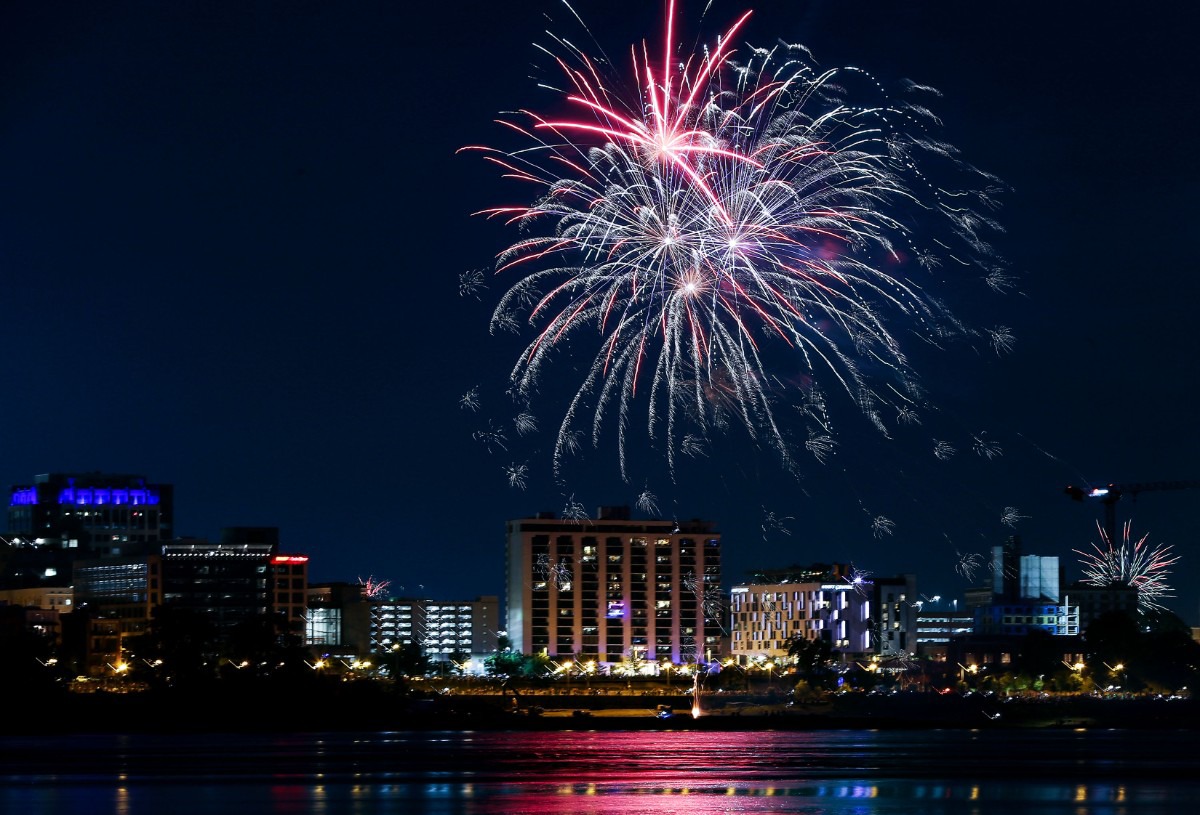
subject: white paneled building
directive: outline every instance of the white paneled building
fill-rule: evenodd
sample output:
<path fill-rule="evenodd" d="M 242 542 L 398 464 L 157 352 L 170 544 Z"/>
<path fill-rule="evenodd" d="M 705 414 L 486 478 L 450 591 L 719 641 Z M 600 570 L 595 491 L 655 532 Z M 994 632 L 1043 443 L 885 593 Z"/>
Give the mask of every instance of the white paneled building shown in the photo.
<path fill-rule="evenodd" d="M 872 592 L 869 582 L 865 586 L 848 583 L 818 582 L 790 583 L 737 585 L 731 591 L 731 656 L 739 665 L 750 665 L 763 660 L 786 659 L 790 638 L 797 637 L 812 640 L 826 639 L 845 659 L 871 652 Z"/>

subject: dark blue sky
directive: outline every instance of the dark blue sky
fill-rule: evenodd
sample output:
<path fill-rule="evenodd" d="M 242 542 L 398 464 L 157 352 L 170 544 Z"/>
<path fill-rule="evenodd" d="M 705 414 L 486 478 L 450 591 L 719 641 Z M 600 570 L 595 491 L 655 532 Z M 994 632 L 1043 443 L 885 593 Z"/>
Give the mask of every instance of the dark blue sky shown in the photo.
<path fill-rule="evenodd" d="M 879 574 L 917 571 L 923 593 L 957 596 L 969 583 L 954 570 L 960 554 L 981 553 L 1018 532 L 1028 553 L 1060 556 L 1069 579 L 1080 576 L 1073 549 L 1091 548 L 1101 507 L 1070 502 L 1063 487 L 1200 478 L 1200 446 L 1194 426 L 1197 364 L 1195 227 L 1200 163 L 1195 150 L 1198 63 L 1185 4 L 716 1 L 702 30 L 709 41 L 747 8 L 755 12 L 741 39 L 753 45 L 804 42 L 824 66 L 858 65 L 890 83 L 906 77 L 944 93 L 932 106 L 963 157 L 1011 185 L 997 217 L 1007 231 L 994 241 L 1019 284 L 1008 297 L 949 304 L 968 323 L 1011 328 L 1016 344 L 1002 357 L 965 347 L 915 358 L 936 414 L 919 432 L 886 440 L 846 415 L 835 461 L 808 464 L 798 484 L 734 431 L 669 481 L 651 466 L 622 483 L 607 440 L 556 484 L 541 448 L 489 452 L 472 434 L 511 421 L 512 409 L 494 399 L 523 342 L 488 334 L 488 316 L 503 286 L 460 298 L 459 274 L 485 267 L 516 235 L 470 213 L 498 204 L 527 203 L 477 156 L 455 154 L 462 145 L 499 143 L 498 113 L 523 106 L 549 112 L 556 101 L 531 79 L 546 32 L 578 34 L 561 3 L 345 4 L 313 2 L 41 3 L 18 0 L 0 11 L 0 251 L 8 304 L 0 329 L 7 352 L 0 474 L 11 485 L 48 471 L 130 471 L 175 484 L 179 533 L 213 538 L 224 525 L 279 525 L 286 550 L 311 554 L 314 580 L 386 579 L 407 591 L 447 599 L 502 592 L 504 520 L 567 505 L 633 504 L 648 487 L 666 516 L 710 518 L 724 534 L 727 585 L 754 567 L 843 560 Z M 1200 624 L 1200 490 L 1148 492 L 1120 505 L 1120 518 L 1177 553 L 1175 611 Z M 578 11 L 610 54 L 644 37 L 657 44 L 661 14 L 656 4 L 579 2 Z M 545 386 L 543 427 L 551 427 L 588 357 L 566 361 Z M 525 491 L 509 486 L 504 467 L 527 459 L 531 471 Z M 931 456 L 930 438 L 952 439 L 960 453 L 947 463 Z M 990 459 L 971 453 L 969 439 L 982 433 L 1004 452 Z M 459 397 L 476 386 L 485 397 L 478 412 L 462 410 Z M 691 37 L 699 3 L 682 4 Z M 873 533 L 872 517 L 892 521 L 891 533 Z"/>

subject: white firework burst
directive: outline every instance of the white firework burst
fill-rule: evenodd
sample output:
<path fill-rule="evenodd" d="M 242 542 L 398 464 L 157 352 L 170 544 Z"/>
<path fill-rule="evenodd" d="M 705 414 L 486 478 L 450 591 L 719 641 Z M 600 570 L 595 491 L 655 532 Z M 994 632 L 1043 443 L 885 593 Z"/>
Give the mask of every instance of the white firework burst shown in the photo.
<path fill-rule="evenodd" d="M 635 505 L 641 512 L 652 517 L 657 517 L 659 514 L 659 507 L 657 503 L 657 498 L 647 487 L 638 497 Z"/>
<path fill-rule="evenodd" d="M 988 331 L 992 347 L 997 355 L 1011 351 L 1015 343 L 1015 338 L 1010 329 L 1005 326 L 999 326 Z"/>
<path fill-rule="evenodd" d="M 486 289 L 485 275 L 482 271 L 476 270 L 471 270 L 460 274 L 458 291 L 460 296 L 465 297 L 471 296 L 479 299 L 478 294 Z"/>
<path fill-rule="evenodd" d="M 956 552 L 957 562 L 955 566 L 955 571 L 969 581 L 973 581 L 977 572 L 981 565 L 981 555 L 973 552 L 967 553 Z"/>
<path fill-rule="evenodd" d="M 956 452 L 955 448 L 947 442 L 943 441 L 935 440 L 934 449 L 934 456 L 938 459 L 943 461 L 948 460 L 954 456 Z"/>
<path fill-rule="evenodd" d="M 976 454 L 990 460 L 1003 455 L 1001 447 L 999 444 L 986 438 L 986 432 L 982 432 L 977 436 L 973 437 L 973 449 Z"/>
<path fill-rule="evenodd" d="M 567 499 L 561 514 L 563 519 L 578 523 L 585 523 L 590 520 L 589 516 L 584 505 L 576 500 L 573 493 Z"/>
<path fill-rule="evenodd" d="M 460 407 L 467 410 L 478 411 L 480 406 L 479 395 L 479 387 L 474 387 L 469 390 L 460 397 L 459 402 Z"/>
<path fill-rule="evenodd" d="M 506 469 L 506 475 L 510 486 L 516 488 L 523 490 L 527 488 L 527 481 L 529 473 L 527 464 L 520 464 L 512 463 Z"/>
<path fill-rule="evenodd" d="M 519 435 L 526 436 L 536 432 L 538 427 L 536 417 L 527 412 L 523 412 L 514 417 L 514 427 Z"/>
<path fill-rule="evenodd" d="M 502 428 L 496 426 L 489 421 L 489 426 L 485 429 L 478 430 L 473 433 L 473 438 L 477 441 L 483 444 L 490 454 L 500 450 L 507 450 L 507 438 Z"/>
<path fill-rule="evenodd" d="M 1001 522 L 1006 525 L 1013 527 L 1020 521 L 1030 518 L 1030 516 L 1021 515 L 1018 509 L 1014 507 L 1005 507 L 1001 514 Z"/>
<path fill-rule="evenodd" d="M 871 522 L 871 526 L 872 534 L 877 538 L 881 538 L 887 535 L 892 535 L 894 531 L 895 523 L 885 516 L 880 515 L 873 518 Z"/>

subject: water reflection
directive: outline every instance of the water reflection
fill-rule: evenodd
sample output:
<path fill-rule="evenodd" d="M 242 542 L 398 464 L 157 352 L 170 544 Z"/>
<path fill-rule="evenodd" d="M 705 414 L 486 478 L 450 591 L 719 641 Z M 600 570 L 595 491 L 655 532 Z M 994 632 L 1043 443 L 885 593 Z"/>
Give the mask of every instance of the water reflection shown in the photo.
<path fill-rule="evenodd" d="M 341 813 L 427 815 L 607 815 L 807 812 L 822 815 L 890 815 L 895 812 L 940 815 L 1154 815 L 1187 811 L 1200 796 L 1191 732 L 1142 734 L 1117 731 L 977 731 L 879 732 L 860 731 L 726 733 L 580 732 L 407 733 L 170 737 L 103 737 L 0 740 L 0 811 L 46 815 L 171 813 L 175 815 L 333 815 Z"/>

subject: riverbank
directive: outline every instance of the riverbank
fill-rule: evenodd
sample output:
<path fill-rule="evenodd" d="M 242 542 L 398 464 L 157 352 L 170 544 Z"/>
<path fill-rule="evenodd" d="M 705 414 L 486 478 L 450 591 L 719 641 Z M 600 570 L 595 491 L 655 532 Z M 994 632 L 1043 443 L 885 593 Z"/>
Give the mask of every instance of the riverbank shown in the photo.
<path fill-rule="evenodd" d="M 519 700 L 500 694 L 401 696 L 386 693 L 356 694 L 168 693 L 68 695 L 31 706 L 30 715 L 7 718 L 3 733 L 115 733 L 282 732 L 414 730 L 744 730 L 1080 728 L 1148 730 L 1163 729 L 1200 729 L 1200 704 L 1191 699 L 1070 697 L 1026 699 L 916 693 L 887 696 L 845 694 L 820 704 L 792 705 L 773 699 L 703 696 L 694 711 L 690 696 L 532 696 Z"/>

